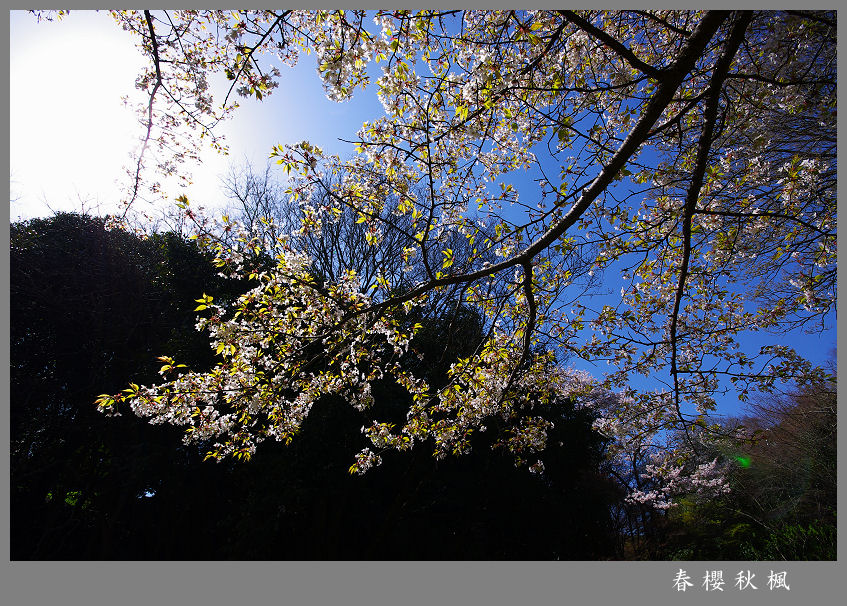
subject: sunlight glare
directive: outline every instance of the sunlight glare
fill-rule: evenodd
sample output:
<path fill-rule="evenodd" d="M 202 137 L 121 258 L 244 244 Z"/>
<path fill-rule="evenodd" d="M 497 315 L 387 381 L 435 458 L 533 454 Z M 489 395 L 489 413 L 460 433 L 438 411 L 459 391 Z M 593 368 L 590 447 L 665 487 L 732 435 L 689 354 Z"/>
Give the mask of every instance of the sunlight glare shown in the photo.
<path fill-rule="evenodd" d="M 136 94 L 134 79 L 145 63 L 130 37 L 113 25 L 107 13 L 73 11 L 62 23 L 37 22 L 33 15 L 17 12 L 11 14 L 10 77 L 10 138 L 12 193 L 20 198 L 10 206 L 12 218 L 44 214 L 47 206 L 56 210 L 78 210 L 82 201 L 94 212 L 99 202 L 104 212 L 114 207 L 118 194 L 115 180 L 121 178 L 131 150 L 137 145 L 140 129 L 133 111 L 121 103 L 121 96 Z"/>

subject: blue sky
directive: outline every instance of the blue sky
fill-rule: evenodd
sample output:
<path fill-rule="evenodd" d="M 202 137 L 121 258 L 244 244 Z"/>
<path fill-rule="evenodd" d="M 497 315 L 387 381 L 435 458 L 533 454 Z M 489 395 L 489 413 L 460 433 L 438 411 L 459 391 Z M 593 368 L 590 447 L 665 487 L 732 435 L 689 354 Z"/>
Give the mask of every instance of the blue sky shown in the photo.
<path fill-rule="evenodd" d="M 134 79 L 144 62 L 131 37 L 117 27 L 107 13 L 74 11 L 60 23 L 38 22 L 31 14 L 15 11 L 10 14 L 10 143 L 11 219 L 51 215 L 53 210 L 86 210 L 105 213 L 115 210 L 119 194 L 116 182 L 141 131 L 132 112 L 121 107 L 120 96 L 134 93 Z M 339 142 L 339 138 L 352 139 L 362 122 L 382 115 L 382 106 L 372 91 L 357 91 L 352 100 L 341 104 L 327 100 L 316 72 L 314 56 L 303 55 L 296 69 L 283 66 L 280 87 L 264 102 L 244 99 L 234 118 L 222 125 L 232 152 L 227 158 L 207 149 L 200 167 L 193 167 L 194 184 L 185 191 L 171 185 L 170 199 L 185 192 L 195 205 L 214 207 L 225 202 L 219 190 L 219 177 L 232 165 L 247 159 L 255 166 L 263 166 L 273 146 L 305 139 L 343 157 L 353 152 L 352 146 Z M 754 353 L 765 342 L 785 342 L 816 363 L 826 363 L 836 346 L 835 330 L 818 335 L 795 334 L 776 339 L 766 335 L 750 335 L 741 344 Z M 537 187 L 529 175 L 511 180 L 518 187 L 523 202 L 533 205 Z M 579 361 L 576 365 L 598 376 L 608 369 L 605 363 L 595 365 Z M 723 400 L 720 412 L 734 415 L 739 408 L 734 396 Z M 622 285 L 609 277 L 609 302 L 614 300 Z M 550 177 L 558 177 L 558 169 L 551 169 Z"/>

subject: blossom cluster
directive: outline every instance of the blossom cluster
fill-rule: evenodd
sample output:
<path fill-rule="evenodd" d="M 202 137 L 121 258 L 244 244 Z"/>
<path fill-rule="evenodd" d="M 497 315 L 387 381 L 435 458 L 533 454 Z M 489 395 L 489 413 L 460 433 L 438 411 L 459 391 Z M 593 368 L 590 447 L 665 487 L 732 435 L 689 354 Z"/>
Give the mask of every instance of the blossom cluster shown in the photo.
<path fill-rule="evenodd" d="M 302 221 L 269 271 L 250 268 L 251 248 L 217 250 L 221 267 L 260 281 L 229 310 L 204 300 L 203 328 L 222 361 L 212 373 L 184 373 L 160 385 L 100 399 L 107 409 L 127 400 L 139 415 L 188 426 L 187 440 L 212 441 L 213 456 L 249 456 L 266 437 L 288 441 L 321 395 L 339 394 L 361 411 L 370 410 L 372 381 L 389 378 L 405 388 L 413 399 L 404 422 L 393 425 L 375 419 L 362 429 L 372 446 L 360 453 L 350 471 L 359 472 L 378 464 L 382 452 L 429 441 L 437 458 L 469 452 L 473 435 L 495 417 L 507 427 L 494 442 L 524 464 L 546 449 L 550 425 L 533 408 L 558 396 L 582 398 L 604 411 L 595 427 L 614 440 L 610 455 L 647 452 L 663 430 L 686 432 L 716 408 L 728 377 L 742 399 L 779 381 L 805 381 L 821 372 L 784 346 L 743 351 L 742 334 L 803 329 L 829 320 L 836 306 L 836 86 L 834 29 L 828 14 L 805 16 L 777 12 L 619 11 L 177 11 L 166 29 L 146 12 L 115 12 L 124 27 L 140 36 L 155 64 L 139 79 L 167 146 L 181 123 L 206 133 L 235 106 L 227 100 L 217 112 L 208 93 L 205 73 L 221 69 L 241 95 L 270 95 L 279 73 L 260 66 L 263 52 L 293 64 L 303 50 L 317 58 L 318 72 L 329 99 L 344 101 L 370 84 L 372 61 L 382 70 L 374 86 L 385 113 L 361 125 L 351 160 L 325 154 L 309 142 L 276 146 L 271 154 L 286 169 Z M 401 364 L 417 329 L 402 323 L 410 309 L 448 291 L 481 314 L 487 335 L 473 355 L 453 361 L 446 386 L 434 389 Z M 403 270 L 382 268 L 367 279 L 342 263 L 327 281 L 312 274 L 308 251 L 291 249 L 290 241 L 321 234 L 349 211 L 362 227 L 369 251 L 395 248 Z M 662 487 L 635 492 L 632 500 L 665 503 L 681 490 L 721 493 L 720 464 L 698 460 L 690 443 L 647 467 Z M 556 356 L 608 362 L 610 369 L 599 385 L 555 362 Z M 598 304 L 588 301 L 604 271 L 622 279 L 620 298 Z M 618 393 L 636 374 L 657 381 L 656 389 Z M 163 85 L 168 94 L 164 108 L 152 102 Z M 529 173 L 537 189 L 515 187 Z M 202 33 L 210 25 L 226 34 L 219 38 Z"/>

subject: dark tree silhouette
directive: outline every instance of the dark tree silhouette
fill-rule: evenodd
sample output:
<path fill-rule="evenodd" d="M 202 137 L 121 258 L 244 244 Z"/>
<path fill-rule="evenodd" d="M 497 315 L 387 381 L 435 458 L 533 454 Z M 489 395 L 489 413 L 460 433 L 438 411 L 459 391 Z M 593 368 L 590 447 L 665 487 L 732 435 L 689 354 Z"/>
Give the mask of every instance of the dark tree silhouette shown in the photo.
<path fill-rule="evenodd" d="M 546 475 L 537 478 L 515 467 L 510 456 L 486 453 L 493 437 L 478 436 L 471 456 L 435 461 L 426 452 L 394 453 L 378 472 L 362 477 L 349 475 L 350 452 L 366 443 L 360 429 L 369 418 L 333 395 L 320 399 L 292 445 L 264 444 L 251 464 L 203 462 L 201 448 L 179 444 L 179 429 L 152 427 L 132 414 L 110 419 L 97 412 L 93 400 L 104 386 L 119 390 L 124 380 L 155 381 L 163 352 L 203 369 L 215 363 L 213 353 L 203 335 L 194 330 L 194 299 L 204 291 L 226 301 L 247 286 L 224 282 L 195 244 L 173 234 L 159 234 L 146 239 L 118 230 L 106 230 L 102 219 L 66 214 L 12 225 L 12 466 L 12 559 L 584 559 L 613 556 L 609 505 L 616 497 L 600 472 L 604 442 L 591 428 L 592 415 L 566 401 L 554 401 L 540 413 L 554 422 Z M 435 384 L 446 383 L 449 360 L 472 353 L 485 334 L 480 316 L 461 305 L 431 316 L 404 359 Z M 373 414 L 402 416 L 409 394 L 386 379 L 375 383 Z"/>

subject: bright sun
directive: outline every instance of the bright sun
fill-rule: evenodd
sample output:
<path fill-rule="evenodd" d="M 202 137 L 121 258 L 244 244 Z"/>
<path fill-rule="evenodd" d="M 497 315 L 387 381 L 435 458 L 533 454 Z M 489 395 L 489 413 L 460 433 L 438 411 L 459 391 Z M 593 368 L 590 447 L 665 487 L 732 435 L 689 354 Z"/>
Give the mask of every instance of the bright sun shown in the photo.
<path fill-rule="evenodd" d="M 137 143 L 140 131 L 134 112 L 120 103 L 121 96 L 135 93 L 134 78 L 143 66 L 143 58 L 133 45 L 132 39 L 109 22 L 112 18 L 106 13 L 73 11 L 63 23 L 37 22 L 31 14 L 14 11 L 10 13 L 10 161 L 12 198 L 11 219 L 44 214 L 45 204 L 54 209 L 79 209 L 80 200 L 86 200 L 92 211 L 99 201 L 104 212 L 112 208 L 117 195 L 115 180 L 121 176 L 130 152 Z M 71 21 L 75 27 L 62 27 Z"/>

